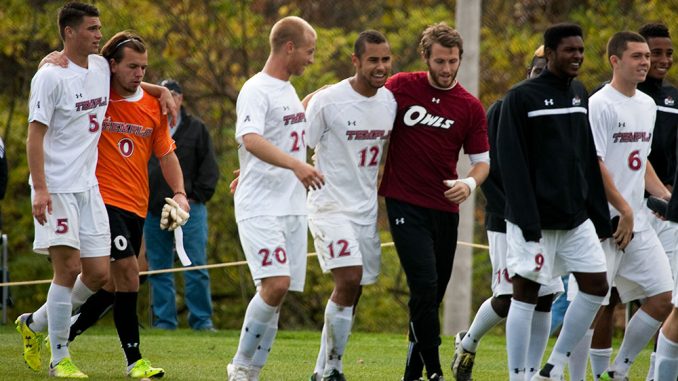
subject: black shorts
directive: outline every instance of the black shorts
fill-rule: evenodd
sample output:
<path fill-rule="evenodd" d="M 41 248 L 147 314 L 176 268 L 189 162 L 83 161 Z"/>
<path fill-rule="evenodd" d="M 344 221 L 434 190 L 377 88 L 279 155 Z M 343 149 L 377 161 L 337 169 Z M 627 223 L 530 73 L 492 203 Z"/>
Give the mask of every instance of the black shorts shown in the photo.
<path fill-rule="evenodd" d="M 106 205 L 109 221 L 111 237 L 111 261 L 113 261 L 133 256 L 138 256 L 141 244 L 144 223 L 145 219 L 133 213 L 110 205 Z"/>

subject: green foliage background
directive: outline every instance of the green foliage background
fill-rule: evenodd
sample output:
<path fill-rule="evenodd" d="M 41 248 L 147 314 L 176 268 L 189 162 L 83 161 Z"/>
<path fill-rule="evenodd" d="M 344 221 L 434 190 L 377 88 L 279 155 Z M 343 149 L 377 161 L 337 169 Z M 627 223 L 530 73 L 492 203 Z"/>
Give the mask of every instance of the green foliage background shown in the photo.
<path fill-rule="evenodd" d="M 171 76 L 183 83 L 187 110 L 204 119 L 210 127 L 221 168 L 221 179 L 216 194 L 208 206 L 210 215 L 209 263 L 230 262 L 244 259 L 239 243 L 228 186 L 234 169 L 238 167 L 234 133 L 235 103 L 239 89 L 247 78 L 260 70 L 268 55 L 268 33 L 272 24 L 283 15 L 299 15 L 315 26 L 319 36 L 315 64 L 293 82 L 301 96 L 351 75 L 350 55 L 354 38 L 362 30 L 370 28 L 384 32 L 389 39 L 395 58 L 394 71 L 426 69 L 416 50 L 420 32 L 429 24 L 442 21 L 454 25 L 455 1 L 407 0 L 340 1 L 318 0 L 287 1 L 283 0 L 101 0 L 92 2 L 100 8 L 105 39 L 122 29 L 133 29 L 145 38 L 149 47 L 149 68 L 146 81 L 155 82 Z M 586 59 L 580 79 L 590 88 L 609 78 L 609 66 L 604 60 L 605 43 L 613 32 L 626 29 L 636 30 L 647 21 L 663 21 L 671 27 L 678 14 L 678 0 L 575 0 L 571 1 L 543 0 L 500 1 L 486 0 L 483 4 L 480 62 L 480 99 L 487 106 L 502 96 L 509 87 L 522 79 L 533 51 L 540 44 L 542 30 L 553 22 L 570 21 L 579 23 L 585 29 Z M 61 49 L 56 24 L 56 12 L 63 2 L 42 0 L 4 0 L 0 13 L 0 133 L 6 144 L 11 171 L 8 193 L 2 204 L 4 231 L 9 237 L 11 280 L 46 279 L 52 274 L 47 260 L 31 253 L 33 232 L 25 148 L 28 93 L 31 79 L 41 58 L 51 51 Z M 384 249 L 383 277 L 377 285 L 366 289 L 357 325 L 358 329 L 370 331 L 399 331 L 406 326 L 406 284 L 393 249 Z M 211 271 L 216 325 L 223 328 L 239 328 L 246 304 L 254 291 L 247 267 L 241 266 Z M 332 289 L 330 278 L 319 273 L 314 259 L 310 259 L 306 293 L 288 297 L 280 325 L 290 327 L 316 327 L 321 324 L 324 304 Z M 474 254 L 474 308 L 490 295 L 490 268 L 486 251 L 477 250 Z M 11 289 L 15 306 L 9 311 L 11 316 L 35 308 L 44 301 L 47 286 L 24 286 Z M 476 242 L 486 242 L 482 224 L 482 196 L 477 213 Z M 383 239 L 390 242 L 385 221 L 382 216 Z"/>

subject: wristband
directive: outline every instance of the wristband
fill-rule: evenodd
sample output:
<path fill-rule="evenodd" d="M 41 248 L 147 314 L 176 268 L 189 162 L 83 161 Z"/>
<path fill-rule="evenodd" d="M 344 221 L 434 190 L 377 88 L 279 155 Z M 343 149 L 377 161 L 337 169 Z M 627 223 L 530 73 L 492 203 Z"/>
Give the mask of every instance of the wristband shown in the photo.
<path fill-rule="evenodd" d="M 176 196 L 178 194 L 185 195 L 183 196 L 187 198 L 187 194 L 185 192 L 181 191 L 176 191 L 178 192 L 174 192 L 173 196 Z"/>
<path fill-rule="evenodd" d="M 477 184 L 475 180 L 473 177 L 469 177 L 465 178 L 456 180 L 465 184 L 469 187 L 471 193 L 476 189 L 477 185 Z"/>

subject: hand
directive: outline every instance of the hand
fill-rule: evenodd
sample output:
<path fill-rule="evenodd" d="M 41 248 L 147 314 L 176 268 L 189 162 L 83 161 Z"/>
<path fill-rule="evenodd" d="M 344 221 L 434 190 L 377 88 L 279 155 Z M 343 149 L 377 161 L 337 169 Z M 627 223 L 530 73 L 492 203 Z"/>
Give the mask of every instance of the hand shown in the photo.
<path fill-rule="evenodd" d="M 298 161 L 293 170 L 295 175 L 302 183 L 306 189 L 310 189 L 315 190 L 321 189 L 324 184 L 324 176 L 314 167 L 304 162 Z"/>
<path fill-rule="evenodd" d="M 620 250 L 624 250 L 633 237 L 633 229 L 634 225 L 633 216 L 633 212 L 629 210 L 629 211 L 620 214 L 619 222 L 617 228 L 613 233 L 613 238 Z"/>
<path fill-rule="evenodd" d="M 237 169 L 233 171 L 233 173 L 236 177 L 232 180 L 229 186 L 230 190 L 230 193 L 233 194 L 235 193 L 239 180 L 240 169 Z"/>
<path fill-rule="evenodd" d="M 190 212 L 190 205 L 187 198 L 185 194 L 181 193 L 177 193 L 173 196 L 172 200 L 177 204 L 175 206 L 180 208 L 186 212 Z"/>
<path fill-rule="evenodd" d="M 165 198 L 166 203 L 163 207 L 161 214 L 160 223 L 160 228 L 163 230 L 173 231 L 178 227 L 184 225 L 190 217 L 189 213 L 178 203 L 173 199 L 169 198 Z M 182 194 L 184 201 L 187 205 L 187 201 L 185 198 Z"/>
<path fill-rule="evenodd" d="M 165 115 L 170 114 L 169 121 L 171 126 L 174 127 L 176 122 L 178 113 L 178 109 L 175 101 L 169 89 L 162 87 L 160 96 L 158 100 L 159 100 L 161 106 L 162 114 Z"/>
<path fill-rule="evenodd" d="M 444 184 L 450 188 L 444 192 L 444 196 L 450 201 L 456 204 L 460 204 L 466 200 L 470 196 L 471 192 L 470 186 L 461 181 L 453 180 L 443 180 Z"/>
<path fill-rule="evenodd" d="M 66 56 L 63 52 L 57 51 L 53 51 L 43 58 L 39 64 L 38 68 L 40 68 L 46 64 L 53 64 L 64 68 L 68 68 L 68 60 Z"/>
<path fill-rule="evenodd" d="M 34 190 L 34 197 L 32 207 L 32 214 L 37 221 L 40 225 L 44 225 L 47 221 L 47 217 L 46 213 L 52 214 L 52 202 L 50 194 L 47 190 Z"/>

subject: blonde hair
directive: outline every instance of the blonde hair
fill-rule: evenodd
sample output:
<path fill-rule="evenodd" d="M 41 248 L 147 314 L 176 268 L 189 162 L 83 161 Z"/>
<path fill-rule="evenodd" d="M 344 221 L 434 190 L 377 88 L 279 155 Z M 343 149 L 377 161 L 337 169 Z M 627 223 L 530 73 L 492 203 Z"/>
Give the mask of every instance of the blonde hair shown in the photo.
<path fill-rule="evenodd" d="M 302 45 L 306 40 L 306 33 L 309 32 L 316 37 L 316 33 L 310 24 L 302 18 L 295 16 L 288 16 L 276 22 L 270 31 L 269 41 L 273 52 L 279 51 L 287 42 L 291 41 L 296 46 Z"/>

